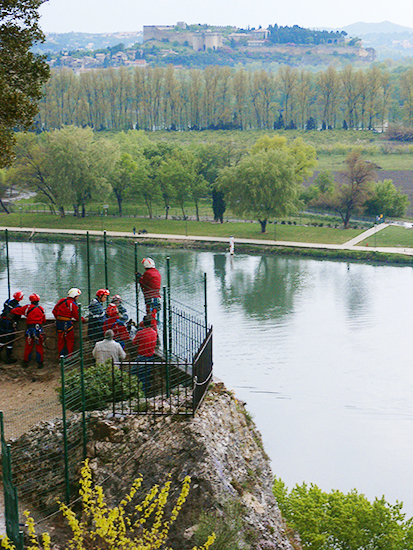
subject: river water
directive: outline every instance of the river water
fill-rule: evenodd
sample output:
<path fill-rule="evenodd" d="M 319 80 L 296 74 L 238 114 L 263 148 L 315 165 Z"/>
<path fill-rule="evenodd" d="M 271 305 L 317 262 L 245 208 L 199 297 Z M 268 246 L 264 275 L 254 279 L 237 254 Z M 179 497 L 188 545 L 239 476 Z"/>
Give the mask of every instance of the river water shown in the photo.
<path fill-rule="evenodd" d="M 203 312 L 203 272 L 207 273 L 208 301 L 208 321 L 214 325 L 214 373 L 247 405 L 263 437 L 265 448 L 272 461 L 273 472 L 291 488 L 296 483 L 314 483 L 324 490 L 338 489 L 345 492 L 355 488 L 370 499 L 384 495 L 389 502 L 403 501 L 407 516 L 413 516 L 413 477 L 410 472 L 413 455 L 413 370 L 411 354 L 413 322 L 413 270 L 408 267 L 379 266 L 295 258 L 219 253 L 139 247 L 139 256 L 152 255 L 165 278 L 166 255 L 170 257 L 173 298 Z M 10 243 L 10 259 L 12 292 L 20 287 L 27 295 L 32 291 L 38 291 L 49 314 L 57 298 L 64 296 L 70 286 L 85 288 L 85 247 L 82 243 L 60 244 Z M 129 310 L 133 311 L 133 245 L 117 245 L 112 243 L 109 248 L 109 287 L 124 297 Z M 92 253 L 92 283 L 97 287 L 104 286 L 101 244 L 95 244 Z M 0 290 L 4 296 L 8 290 L 3 257 L 0 275 Z"/>

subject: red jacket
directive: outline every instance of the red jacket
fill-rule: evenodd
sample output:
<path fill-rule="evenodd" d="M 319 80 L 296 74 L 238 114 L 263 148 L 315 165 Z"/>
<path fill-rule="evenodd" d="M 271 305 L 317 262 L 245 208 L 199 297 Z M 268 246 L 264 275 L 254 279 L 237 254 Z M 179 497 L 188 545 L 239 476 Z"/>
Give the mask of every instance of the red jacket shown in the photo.
<path fill-rule="evenodd" d="M 70 321 L 68 320 L 79 321 L 79 309 L 77 304 L 75 300 L 71 297 L 67 297 L 59 300 L 53 309 L 52 313 L 56 319 L 64 321 Z"/>
<path fill-rule="evenodd" d="M 39 305 L 32 304 L 28 304 L 28 305 L 16 307 L 11 310 L 11 313 L 18 315 L 22 315 L 26 317 L 26 321 L 27 325 L 36 324 L 43 324 L 46 320 L 44 309 Z"/>
<path fill-rule="evenodd" d="M 150 298 L 160 297 L 161 279 L 161 275 L 159 271 L 155 268 L 148 268 L 142 276 L 139 281 L 141 287 L 146 300 Z"/>
<path fill-rule="evenodd" d="M 104 321 L 103 330 L 104 334 L 109 329 L 113 330 L 114 334 L 114 340 L 118 342 L 130 342 L 130 336 L 124 323 L 120 322 L 117 318 L 110 317 Z"/>
<path fill-rule="evenodd" d="M 156 345 L 157 337 L 157 332 L 150 327 L 147 327 L 142 329 L 137 332 L 134 338 L 133 343 L 138 349 L 138 354 L 145 357 L 150 357 L 154 355 Z"/>

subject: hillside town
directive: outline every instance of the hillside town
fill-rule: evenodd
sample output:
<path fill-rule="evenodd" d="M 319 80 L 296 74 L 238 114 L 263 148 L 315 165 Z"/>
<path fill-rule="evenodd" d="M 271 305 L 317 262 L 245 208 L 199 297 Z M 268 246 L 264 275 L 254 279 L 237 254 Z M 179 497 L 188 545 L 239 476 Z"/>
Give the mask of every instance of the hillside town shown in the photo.
<path fill-rule="evenodd" d="M 194 66 L 211 64 L 225 60 L 225 64 L 231 65 L 248 60 L 270 63 L 284 61 L 286 56 L 299 59 L 306 64 L 317 64 L 320 60 L 331 59 L 331 56 L 355 61 L 370 62 L 375 60 L 376 55 L 373 48 L 364 48 L 360 39 L 348 37 L 345 32 L 308 31 L 297 26 L 288 29 L 291 33 L 280 38 L 277 27 L 243 29 L 235 27 L 220 27 L 205 25 L 188 25 L 182 21 L 174 25 L 165 26 L 157 25 L 143 26 L 142 43 L 138 42 L 132 45 L 122 42 L 112 47 L 93 49 L 93 42 L 87 52 L 84 48 L 72 50 L 64 49 L 57 53 L 48 52 L 48 63 L 51 68 L 70 68 L 77 74 L 94 69 L 113 67 L 130 67 L 145 68 L 149 66 L 173 64 L 177 69 L 190 64 Z"/>

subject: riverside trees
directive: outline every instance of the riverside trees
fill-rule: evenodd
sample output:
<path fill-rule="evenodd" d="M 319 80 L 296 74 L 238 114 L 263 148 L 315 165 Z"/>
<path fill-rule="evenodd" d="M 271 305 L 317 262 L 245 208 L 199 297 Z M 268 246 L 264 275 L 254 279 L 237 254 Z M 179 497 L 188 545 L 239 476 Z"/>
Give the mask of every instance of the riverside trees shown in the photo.
<path fill-rule="evenodd" d="M 412 548 L 413 532 L 412 520 L 405 520 L 405 516 L 402 512 L 402 503 L 392 505 L 386 502 L 384 497 L 375 499 L 372 503 L 363 495 L 354 490 L 346 494 L 336 490 L 329 493 L 324 492 L 315 485 L 297 484 L 290 492 L 280 478 L 274 480 L 273 491 L 281 511 L 286 520 L 289 527 L 298 532 L 304 549 L 321 550 L 332 548 L 339 550 L 358 550 L 362 549 L 381 550 L 387 549 L 400 550 Z"/>
<path fill-rule="evenodd" d="M 112 143 L 106 140 L 96 141 L 91 129 L 83 129 L 72 127 L 67 127 L 62 129 L 38 136 L 31 134 L 18 136 L 16 151 L 16 162 L 8 175 L 9 180 L 40 194 L 52 210 L 58 209 L 63 217 L 65 205 L 72 204 L 74 209 L 75 215 L 84 217 L 86 212 L 86 204 L 92 197 L 99 193 L 104 195 L 109 193 L 110 187 L 107 177 L 115 161 L 116 151 Z"/>
<path fill-rule="evenodd" d="M 91 128 L 83 129 L 69 126 L 48 133 L 19 135 L 16 146 L 16 162 L 6 175 L 7 182 L 38 193 L 42 200 L 48 204 L 53 212 L 58 211 L 64 217 L 66 205 L 72 205 L 76 216 L 85 216 L 87 203 L 94 199 L 106 200 L 112 191 L 118 203 L 119 214 L 122 215 L 122 203 L 127 196 L 145 204 L 150 218 L 152 217 L 153 203 L 162 198 L 165 204 L 167 214 L 170 203 L 177 202 L 185 218 L 185 203 L 192 198 L 199 219 L 199 200 L 207 195 L 207 182 L 203 175 L 204 162 L 196 151 L 166 144 L 155 144 L 138 132 L 123 134 L 114 139 L 97 137 Z"/>

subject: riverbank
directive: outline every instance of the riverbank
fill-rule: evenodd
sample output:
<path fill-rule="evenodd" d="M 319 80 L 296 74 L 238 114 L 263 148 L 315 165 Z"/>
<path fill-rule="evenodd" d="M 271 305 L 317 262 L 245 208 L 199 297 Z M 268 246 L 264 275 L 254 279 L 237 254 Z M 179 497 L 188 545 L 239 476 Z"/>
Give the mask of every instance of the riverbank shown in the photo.
<path fill-rule="evenodd" d="M 390 224 L 382 224 L 362 232 L 341 244 L 256 239 L 234 238 L 235 246 L 235 253 L 259 253 L 332 259 L 372 263 L 380 263 L 402 265 L 413 265 L 413 248 L 363 246 L 357 245 L 370 237 L 377 239 L 376 234 L 387 228 Z M 106 231 L 77 229 L 37 228 L 5 226 L 0 226 L 0 230 L 7 230 L 14 238 L 27 240 L 32 239 L 46 241 L 60 239 L 84 237 L 88 234 L 93 238 L 106 236 L 112 239 L 133 240 L 142 245 L 222 251 L 229 251 L 229 241 L 228 237 L 150 233 L 137 233 L 125 231 Z"/>

